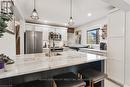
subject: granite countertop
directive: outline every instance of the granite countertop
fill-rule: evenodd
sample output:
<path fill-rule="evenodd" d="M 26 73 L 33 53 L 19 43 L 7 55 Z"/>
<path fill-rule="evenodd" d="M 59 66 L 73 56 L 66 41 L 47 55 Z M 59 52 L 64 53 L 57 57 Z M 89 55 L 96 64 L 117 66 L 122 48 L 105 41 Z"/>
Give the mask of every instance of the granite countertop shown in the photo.
<path fill-rule="evenodd" d="M 43 53 L 34 54 L 30 54 L 20 55 L 16 56 L 15 61 L 15 63 L 11 65 L 7 65 L 5 69 L 8 71 L 4 72 L 0 72 L 0 79 L 5 78 L 21 75 L 37 72 L 49 70 L 54 69 L 61 68 L 65 67 L 70 66 L 81 64 L 97 61 L 101 60 L 105 60 L 107 58 L 104 56 L 102 56 L 94 54 L 80 52 L 74 51 L 64 51 L 66 52 L 61 52 L 62 55 L 49 57 L 45 56 L 45 54 Z"/>

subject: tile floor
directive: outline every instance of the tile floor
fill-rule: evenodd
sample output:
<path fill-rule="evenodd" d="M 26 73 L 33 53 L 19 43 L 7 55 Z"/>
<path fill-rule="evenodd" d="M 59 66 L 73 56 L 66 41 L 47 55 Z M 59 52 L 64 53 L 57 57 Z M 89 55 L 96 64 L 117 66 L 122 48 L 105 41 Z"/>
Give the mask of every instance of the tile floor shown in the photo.
<path fill-rule="evenodd" d="M 121 87 L 107 80 L 105 80 L 105 87 Z"/>

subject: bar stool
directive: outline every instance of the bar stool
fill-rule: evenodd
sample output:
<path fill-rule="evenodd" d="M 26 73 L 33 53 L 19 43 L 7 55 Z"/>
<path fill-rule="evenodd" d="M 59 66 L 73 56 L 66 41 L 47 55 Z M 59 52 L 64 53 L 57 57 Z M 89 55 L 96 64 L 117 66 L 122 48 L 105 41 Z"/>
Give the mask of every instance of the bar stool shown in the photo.
<path fill-rule="evenodd" d="M 44 81 L 41 80 L 38 80 L 34 81 L 28 82 L 20 84 L 19 84 L 15 86 L 12 87 L 52 87 L 52 82 L 50 81 L 45 80 L 47 81 L 44 80 Z"/>
<path fill-rule="evenodd" d="M 88 81 L 89 81 L 88 84 L 89 82 L 88 86 L 85 87 L 94 87 L 94 84 L 104 80 L 104 77 L 105 79 L 107 75 L 102 72 L 96 71 L 97 70 L 87 69 L 89 70 L 85 70 L 78 73 L 80 73 L 83 80 L 87 82 Z M 87 83 L 86 82 L 86 84 L 87 84 Z"/>
<path fill-rule="evenodd" d="M 53 77 L 55 84 L 56 82 L 56 87 L 85 87 L 86 84 L 85 83 L 83 80 L 79 79 L 77 75 L 72 72 L 67 72 L 69 73 L 60 74 Z"/>

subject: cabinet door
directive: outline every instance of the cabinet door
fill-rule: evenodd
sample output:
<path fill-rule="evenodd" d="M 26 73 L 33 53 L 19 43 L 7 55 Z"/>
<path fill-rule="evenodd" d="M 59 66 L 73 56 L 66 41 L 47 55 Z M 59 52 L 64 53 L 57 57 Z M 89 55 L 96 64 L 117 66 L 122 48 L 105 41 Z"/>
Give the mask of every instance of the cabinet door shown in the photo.
<path fill-rule="evenodd" d="M 124 32 L 125 28 L 124 30 L 125 26 L 125 13 L 124 12 L 119 10 L 120 11 L 116 11 L 112 13 L 108 16 L 108 37 L 115 37 L 124 36 Z"/>
<path fill-rule="evenodd" d="M 108 38 L 108 52 L 107 56 L 108 54 L 107 66 L 107 70 L 108 78 L 109 78 L 121 84 L 125 84 L 123 83 L 124 81 L 124 38 Z"/>
<path fill-rule="evenodd" d="M 126 53 L 125 66 L 125 84 L 129 86 L 127 86 L 125 87 L 130 87 L 130 12 L 127 12 L 126 17 L 126 41 L 125 39 L 126 43 Z"/>
<path fill-rule="evenodd" d="M 63 41 L 67 41 L 67 29 L 63 27 L 61 27 L 56 30 L 56 31 L 61 34 L 62 40 Z"/>
<path fill-rule="evenodd" d="M 117 11 L 116 11 L 112 13 L 108 16 L 108 49 L 107 53 L 108 53 L 107 55 L 108 57 L 106 71 L 107 69 L 108 78 L 109 78 L 117 82 L 117 83 L 124 84 L 124 39 L 125 23 L 125 12 L 119 10 Z"/>

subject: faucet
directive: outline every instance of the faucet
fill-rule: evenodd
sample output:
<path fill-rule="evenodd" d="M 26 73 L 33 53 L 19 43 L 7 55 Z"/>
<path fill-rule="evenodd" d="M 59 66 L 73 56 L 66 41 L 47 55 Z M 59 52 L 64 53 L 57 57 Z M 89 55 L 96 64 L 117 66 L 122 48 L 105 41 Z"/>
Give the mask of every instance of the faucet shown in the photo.
<path fill-rule="evenodd" d="M 54 33 L 50 32 L 49 35 L 49 39 L 48 37 L 49 41 L 48 46 L 49 50 L 48 53 L 44 54 L 47 56 L 51 57 L 52 56 L 51 47 L 51 40 L 53 35 L 52 34 Z"/>
<path fill-rule="evenodd" d="M 48 43 L 49 52 L 45 54 L 45 55 L 50 57 L 54 55 L 55 56 L 59 55 L 57 54 L 59 53 L 55 53 L 55 45 L 54 41 L 56 37 L 55 38 L 55 33 L 51 32 L 49 34 L 49 45 Z M 53 44 L 52 51 L 51 49 L 51 41 Z"/>
<path fill-rule="evenodd" d="M 51 33 L 49 33 L 49 45 L 48 43 L 49 51 L 48 56 L 51 57 Z"/>

